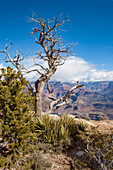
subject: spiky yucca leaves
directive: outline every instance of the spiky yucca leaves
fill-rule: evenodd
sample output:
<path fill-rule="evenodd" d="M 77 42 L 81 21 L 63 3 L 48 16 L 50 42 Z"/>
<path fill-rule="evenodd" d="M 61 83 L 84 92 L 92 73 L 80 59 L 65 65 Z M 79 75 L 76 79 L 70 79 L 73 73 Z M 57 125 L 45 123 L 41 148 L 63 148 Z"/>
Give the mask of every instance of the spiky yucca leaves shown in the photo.
<path fill-rule="evenodd" d="M 48 116 L 44 116 L 37 118 L 36 131 L 37 133 L 38 131 L 39 139 L 40 140 L 46 142 L 53 143 L 57 142 L 58 138 L 59 129 L 61 125 L 60 124 L 59 120 L 52 119 L 52 118 L 47 115 Z"/>
<path fill-rule="evenodd" d="M 0 76 L 0 109 L 2 112 L 0 116 L 1 128 L 1 142 L 0 140 L 1 147 L 1 151 L 0 166 L 7 168 L 10 167 L 18 167 L 18 166 L 26 164 L 26 154 L 29 153 L 29 149 L 33 149 L 31 147 L 31 143 L 34 142 L 35 138 L 35 134 L 33 133 L 34 129 L 34 122 L 33 115 L 30 115 L 28 103 L 33 99 L 29 93 L 26 93 L 22 90 L 27 87 L 28 82 L 23 78 L 20 79 L 21 74 L 20 73 L 15 71 L 11 68 L 8 65 L 7 69 L 1 69 L 2 74 Z"/>
<path fill-rule="evenodd" d="M 61 143 L 65 145 L 70 145 L 72 140 L 73 141 L 76 137 L 76 136 L 79 132 L 79 127 L 78 123 L 75 122 L 74 118 L 70 117 L 71 116 L 62 115 L 61 117 L 57 118 L 54 119 L 54 118 L 47 115 L 45 116 L 44 114 L 44 116 L 37 118 L 36 128 L 36 132 L 37 132 L 39 136 L 39 140 L 45 142 L 50 143 L 57 144 Z"/>
<path fill-rule="evenodd" d="M 88 124 L 83 122 L 84 121 L 80 121 L 78 124 L 79 131 L 80 130 L 84 132 L 85 132 L 86 128 L 87 130 Z"/>

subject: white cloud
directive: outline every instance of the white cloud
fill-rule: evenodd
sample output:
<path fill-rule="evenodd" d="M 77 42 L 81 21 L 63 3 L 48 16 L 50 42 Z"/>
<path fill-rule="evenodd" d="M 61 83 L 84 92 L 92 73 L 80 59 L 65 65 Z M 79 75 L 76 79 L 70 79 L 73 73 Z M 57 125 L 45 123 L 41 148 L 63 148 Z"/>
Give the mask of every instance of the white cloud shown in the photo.
<path fill-rule="evenodd" d="M 28 58 L 24 59 L 22 63 L 28 71 L 32 70 L 37 69 L 42 72 L 43 72 L 41 68 L 38 66 L 34 66 L 35 63 L 37 63 L 41 65 L 46 68 L 48 68 L 47 62 L 43 62 L 43 61 L 37 58 L 37 60 L 36 58 L 34 63 L 34 59 L 33 56 L 29 56 Z M 25 75 L 26 79 L 32 81 L 34 81 L 38 79 L 40 75 L 36 73 L 38 72 L 35 71 L 33 72 L 32 72 L 28 74 Z"/>
<path fill-rule="evenodd" d="M 0 64 L 0 69 L 3 68 L 3 64 Z"/>
<path fill-rule="evenodd" d="M 98 70 L 97 71 L 96 66 L 90 64 L 83 59 L 78 57 L 68 57 L 64 65 L 58 68 L 58 69 L 55 75 L 56 80 L 65 82 L 66 81 L 70 82 L 81 81 L 113 81 L 113 71 Z"/>
<path fill-rule="evenodd" d="M 84 81 L 113 81 L 113 71 L 99 70 L 97 69 L 95 65 L 89 63 L 83 59 L 82 58 L 71 56 L 73 57 L 68 57 L 64 65 L 58 67 L 58 69 L 54 75 L 53 76 L 51 80 L 53 80 L 65 82 L 69 82 Z M 26 75 L 26 78 L 30 80 L 30 81 L 34 81 L 38 79 L 39 75 L 35 72 L 31 72 L 31 73 Z M 34 63 L 33 59 L 29 57 L 30 58 L 25 59 L 23 63 L 28 68 L 34 64 Z M 40 63 L 40 61 L 38 58 L 37 62 L 41 64 L 45 67 L 47 67 L 47 63 L 43 62 Z M 33 67 L 29 68 L 31 69 L 35 69 L 37 67 L 35 66 Z M 4 65 L 0 65 L 1 67 Z M 101 65 L 104 66 L 104 64 Z"/>

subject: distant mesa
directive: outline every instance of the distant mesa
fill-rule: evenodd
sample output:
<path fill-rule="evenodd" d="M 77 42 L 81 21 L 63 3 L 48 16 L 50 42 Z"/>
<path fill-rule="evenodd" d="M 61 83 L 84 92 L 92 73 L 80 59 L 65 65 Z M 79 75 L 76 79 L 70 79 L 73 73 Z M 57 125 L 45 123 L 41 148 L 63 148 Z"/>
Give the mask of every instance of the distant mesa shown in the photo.
<path fill-rule="evenodd" d="M 74 106 L 73 110 L 77 110 L 79 108 L 76 106 Z"/>
<path fill-rule="evenodd" d="M 110 81 L 103 82 L 105 81 L 101 81 L 97 82 L 92 82 L 84 83 L 80 82 L 80 84 L 84 84 L 86 86 L 79 89 L 77 89 L 71 94 L 69 99 L 69 103 L 63 107 L 62 107 L 56 112 L 54 113 L 59 113 L 73 114 L 73 115 L 75 114 L 83 116 L 83 115 L 88 117 L 93 120 L 98 120 L 98 116 L 102 116 L 106 118 L 106 119 L 113 120 L 113 81 L 108 82 Z M 67 91 L 73 87 L 73 84 L 66 82 L 65 83 L 61 83 L 57 85 L 55 91 L 53 92 L 54 96 L 59 97 L 65 95 Z M 43 96 L 47 96 L 47 90 L 45 87 Z M 32 81 L 32 84 L 34 87 L 33 83 Z"/>
<path fill-rule="evenodd" d="M 72 103 L 76 101 L 77 100 L 77 96 L 73 95 L 71 97 Z"/>

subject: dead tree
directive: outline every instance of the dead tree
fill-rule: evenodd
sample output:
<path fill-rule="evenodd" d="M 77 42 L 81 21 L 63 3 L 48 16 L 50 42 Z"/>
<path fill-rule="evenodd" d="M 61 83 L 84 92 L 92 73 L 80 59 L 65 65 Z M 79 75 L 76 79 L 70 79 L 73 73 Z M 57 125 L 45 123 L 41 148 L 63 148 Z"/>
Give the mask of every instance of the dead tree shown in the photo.
<path fill-rule="evenodd" d="M 60 107 L 67 103 L 68 98 L 72 91 L 78 88 L 84 86 L 78 84 L 69 90 L 65 96 L 58 98 L 58 99 L 53 96 L 52 93 L 49 83 L 51 76 L 55 73 L 59 66 L 63 65 L 68 55 L 70 55 L 70 49 L 73 45 L 63 45 L 64 42 L 63 42 L 61 38 L 58 34 L 60 30 L 59 28 L 68 20 L 62 18 L 61 14 L 59 17 L 54 18 L 51 20 L 45 20 L 42 18 L 37 17 L 37 16 L 34 12 L 32 18 L 30 18 L 30 21 L 36 24 L 36 26 L 34 29 L 33 27 L 32 36 L 34 38 L 35 42 L 40 48 L 38 52 L 35 52 L 34 56 L 34 64 L 35 68 L 29 69 L 25 68 L 22 64 L 22 60 L 24 60 L 24 54 L 22 50 L 20 48 L 21 54 L 21 56 L 17 50 L 15 56 L 11 58 L 11 57 L 7 51 L 13 45 L 11 41 L 10 40 L 10 44 L 5 44 L 5 49 L 0 51 L 1 53 L 5 53 L 6 55 L 5 62 L 10 62 L 20 71 L 22 76 L 24 76 L 24 75 L 32 72 L 36 72 L 40 75 L 35 82 L 35 91 L 33 91 L 33 89 L 29 83 L 29 89 L 34 93 L 35 97 L 35 109 L 36 115 L 40 116 L 41 115 L 43 114 L 42 107 L 42 95 L 45 85 L 47 85 L 47 88 L 49 93 L 48 97 L 53 101 L 50 104 L 49 110 L 46 113 L 50 114 L 56 110 Z M 36 59 L 40 60 L 46 63 L 47 63 L 47 67 L 44 67 L 44 65 L 36 62 Z"/>

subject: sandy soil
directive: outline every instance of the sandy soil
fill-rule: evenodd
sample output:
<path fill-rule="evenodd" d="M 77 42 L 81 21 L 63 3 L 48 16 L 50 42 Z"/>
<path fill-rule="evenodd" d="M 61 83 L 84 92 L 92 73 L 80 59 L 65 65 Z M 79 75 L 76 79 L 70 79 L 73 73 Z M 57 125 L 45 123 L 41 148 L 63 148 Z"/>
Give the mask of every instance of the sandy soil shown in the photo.
<path fill-rule="evenodd" d="M 112 129 L 113 131 L 113 120 L 109 121 L 111 120 L 105 120 L 103 121 L 91 121 L 97 128 L 97 129 L 103 133 L 109 133 Z"/>

